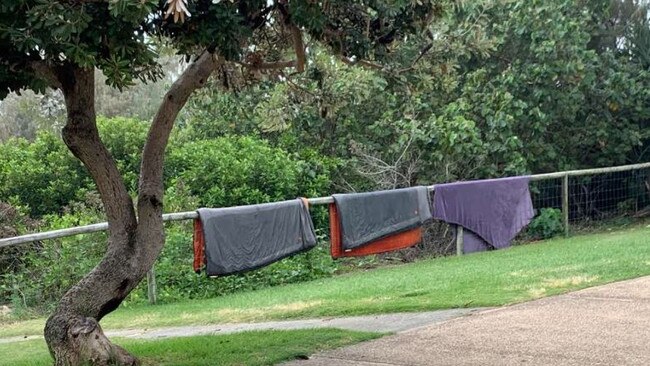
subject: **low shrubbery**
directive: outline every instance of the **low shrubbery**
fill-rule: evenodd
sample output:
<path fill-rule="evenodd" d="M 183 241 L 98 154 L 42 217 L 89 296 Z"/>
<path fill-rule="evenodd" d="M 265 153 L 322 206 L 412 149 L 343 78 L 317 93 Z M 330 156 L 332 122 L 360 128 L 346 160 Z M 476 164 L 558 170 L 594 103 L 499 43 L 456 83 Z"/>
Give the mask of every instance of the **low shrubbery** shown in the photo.
<path fill-rule="evenodd" d="M 561 210 L 554 208 L 542 208 L 539 213 L 531 222 L 528 227 L 527 234 L 534 239 L 547 239 L 562 234 L 564 231 L 564 227 Z"/>
<path fill-rule="evenodd" d="M 181 139 L 172 140 L 165 175 L 166 184 L 165 209 L 169 212 L 194 210 L 198 207 L 222 207 L 290 199 L 300 196 L 315 196 L 327 194 L 330 189 L 330 173 L 337 163 L 308 150 L 297 154 L 277 148 L 258 138 L 225 136 L 203 141 L 185 142 Z M 61 229 L 105 221 L 101 202 L 84 170 L 58 137 L 42 132 L 35 141 L 11 140 L 0 146 L 3 158 L 0 162 L 0 201 L 8 201 L 0 214 L 1 234 L 5 237 L 36 229 L 29 216 L 38 217 L 38 231 Z M 0 259 L 11 258 L 10 264 L 0 268 L 0 303 L 12 303 L 17 314 L 26 309 L 46 311 L 58 301 L 64 293 L 99 262 L 105 250 L 106 238 L 104 232 L 70 237 L 0 250 Z M 192 269 L 192 233 L 191 222 L 167 224 L 165 247 L 156 265 L 159 300 L 170 301 L 185 298 L 204 298 L 237 291 L 307 280 L 330 275 L 336 267 L 324 246 L 282 261 L 262 270 L 216 279 L 195 274 Z M 147 127 L 147 123 L 119 118 L 100 121 L 100 131 L 124 175 L 127 186 L 134 189 L 137 184 L 139 153 Z M 314 218 L 323 245 L 324 239 L 325 210 L 315 209 Z M 147 300 L 145 282 L 127 298 L 127 304 Z M 26 220 L 32 223 L 29 229 L 25 225 Z"/>

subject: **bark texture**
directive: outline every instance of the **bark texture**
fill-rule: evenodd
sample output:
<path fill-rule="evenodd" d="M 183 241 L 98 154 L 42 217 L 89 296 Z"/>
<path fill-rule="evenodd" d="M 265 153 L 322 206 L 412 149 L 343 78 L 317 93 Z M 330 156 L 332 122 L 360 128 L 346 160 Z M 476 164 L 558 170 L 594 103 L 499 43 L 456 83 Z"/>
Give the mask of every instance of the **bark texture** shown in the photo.
<path fill-rule="evenodd" d="M 162 218 L 163 186 L 163 159 L 169 136 L 176 117 L 194 90 L 202 86 L 220 62 L 214 55 L 206 52 L 190 65 L 168 91 L 152 123 L 143 152 L 136 218 L 136 210 L 115 162 L 101 140 L 97 129 L 94 105 L 94 70 L 69 65 L 54 70 L 65 98 L 68 118 L 63 133 L 63 139 L 70 150 L 85 166 L 95 182 L 103 203 L 109 227 L 107 251 L 98 265 L 64 295 L 53 314 L 48 318 L 45 328 L 45 338 L 56 365 L 137 365 L 138 360 L 120 347 L 111 343 L 102 332 L 99 322 L 104 316 L 117 308 L 125 298 L 138 284 L 152 267 L 164 244 L 164 231 Z"/>

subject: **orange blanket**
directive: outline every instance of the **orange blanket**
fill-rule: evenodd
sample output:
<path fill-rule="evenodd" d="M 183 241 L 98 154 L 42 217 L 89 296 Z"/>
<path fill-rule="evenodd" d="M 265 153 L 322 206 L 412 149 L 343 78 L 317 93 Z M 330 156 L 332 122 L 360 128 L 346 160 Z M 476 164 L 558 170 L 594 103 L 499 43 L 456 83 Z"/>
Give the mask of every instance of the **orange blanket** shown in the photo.
<path fill-rule="evenodd" d="M 193 268 L 196 273 L 200 273 L 202 268 L 205 264 L 205 242 L 202 224 L 199 218 L 194 219 L 193 242 L 194 253 Z"/>
<path fill-rule="evenodd" d="M 376 254 L 403 249 L 418 244 L 422 239 L 422 228 L 420 227 L 405 231 L 383 238 L 379 239 L 361 247 L 349 250 L 344 250 L 342 244 L 340 221 L 336 205 L 333 203 L 329 205 L 329 214 L 331 246 L 331 256 L 335 258 L 361 256 Z"/>

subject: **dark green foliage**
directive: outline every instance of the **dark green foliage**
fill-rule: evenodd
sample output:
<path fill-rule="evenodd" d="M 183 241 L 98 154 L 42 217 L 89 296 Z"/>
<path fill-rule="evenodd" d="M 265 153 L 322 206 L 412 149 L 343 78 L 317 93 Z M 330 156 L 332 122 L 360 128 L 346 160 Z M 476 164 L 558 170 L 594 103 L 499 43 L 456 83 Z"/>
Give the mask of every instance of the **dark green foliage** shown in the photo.
<path fill-rule="evenodd" d="M 144 144 L 149 127 L 149 123 L 138 120 L 118 117 L 112 118 L 100 118 L 98 120 L 98 126 L 102 140 L 107 147 L 118 164 L 119 169 L 129 190 L 135 192 L 137 188 L 137 184 L 141 161 L 141 151 Z"/>
<path fill-rule="evenodd" d="M 561 210 L 554 208 L 542 208 L 537 216 L 532 221 L 529 225 L 526 234 L 536 239 L 547 239 L 562 234 L 564 231 L 563 219 Z"/>
<path fill-rule="evenodd" d="M 31 143 L 23 139 L 11 139 L 0 145 L 0 200 L 13 202 L 28 207 L 31 216 L 37 218 L 47 214 L 60 213 L 62 208 L 74 201 L 82 201 L 86 192 L 94 190 L 94 184 L 81 164 L 69 151 L 58 136 L 44 131 L 38 134 L 35 140 Z M 149 124 L 139 121 L 122 118 L 108 119 L 100 118 L 98 122 L 101 135 L 116 160 L 129 188 L 135 191 L 140 164 L 140 153 Z"/>
<path fill-rule="evenodd" d="M 253 63 L 254 56 L 268 63 L 294 56 L 286 36 L 276 38 L 274 26 L 287 15 L 304 29 L 310 60 L 305 74 L 266 74 L 251 87 L 225 92 L 211 84 L 192 99 L 167 150 L 165 210 L 169 212 L 191 210 L 199 206 L 229 206 L 328 194 L 334 191 L 362 190 L 649 161 L 650 157 L 650 73 L 647 46 L 650 41 L 647 10 L 629 0 L 496 2 L 492 1 L 463 2 L 446 8 L 429 1 L 330 1 L 326 12 L 314 1 L 291 1 L 289 9 L 269 9 L 266 1 L 190 1 L 191 17 L 181 24 L 162 20 L 161 1 L 97 1 L 80 7 L 69 1 L 0 1 L 0 95 L 23 86 L 39 90 L 44 83 L 23 67 L 27 61 L 41 59 L 33 50 L 45 49 L 44 59 L 58 65 L 59 52 L 78 65 L 94 65 L 103 71 L 110 85 L 129 86 L 135 78 L 152 79 L 159 77 L 155 55 L 143 46 L 158 35 L 167 36 L 183 57 L 192 55 L 209 46 L 237 63 Z M 103 220 L 96 206 L 61 211 L 63 207 L 86 201 L 94 185 L 55 135 L 40 133 L 33 144 L 17 139 L 0 145 L 0 199 L 29 210 L 33 217 L 45 216 L 43 230 Z M 328 275 L 334 268 L 324 247 L 252 273 L 210 281 L 191 272 L 191 229 L 186 223 L 168 226 L 167 242 L 157 267 L 160 296 L 165 301 L 187 297 L 203 297 Z M 34 275 L 16 275 L 3 293 L 5 298 L 32 304 L 42 295 L 48 304 L 99 260 L 103 249 L 100 236 L 42 243 L 43 247 L 23 258 L 35 266 Z M 99 120 L 100 133 L 115 157 L 129 189 L 135 192 L 143 142 L 149 125 L 132 119 Z M 563 231 L 560 211 L 543 208 L 528 230 L 536 238 L 549 238 Z M 431 12 L 425 34 L 410 35 L 407 42 L 391 43 L 421 25 Z M 322 236 L 326 225 L 326 212 L 318 207 L 312 213 Z M 338 56 L 371 61 L 366 67 L 345 65 Z M 128 301 L 143 301 L 146 293 L 143 284 Z M 646 203 L 622 201 L 619 208 Z M 269 10 L 273 23 L 259 16 Z M 646 185 L 636 184 L 626 189 L 642 190 Z M 7 64 L 22 71 L 8 73 Z M 34 32 L 18 31 L 30 26 Z"/>
<path fill-rule="evenodd" d="M 82 67 L 98 67 L 107 75 L 109 84 L 120 87 L 130 85 L 135 77 L 143 80 L 159 78 L 159 67 L 155 61 L 155 54 L 145 41 L 144 32 L 146 26 L 143 22 L 159 4 L 154 0 L 132 2 L 127 6 L 119 5 L 127 2 L 87 2 L 81 6 L 72 2 L 63 1 L 25 0 L 18 1 L 6 0 L 0 3 L 0 43 L 3 53 L 0 57 L 0 64 L 5 65 L 0 70 L 13 70 L 9 73 L 0 72 L 0 98 L 4 98 L 7 92 L 27 88 L 40 91 L 45 85 L 43 77 L 35 74 L 29 63 L 43 61 L 52 65 L 64 65 L 72 63 Z"/>
<path fill-rule="evenodd" d="M 32 144 L 23 139 L 12 139 L 0 145 L 0 196 L 2 201 L 9 201 L 27 206 L 32 217 L 39 217 L 48 213 L 57 213 L 65 206 L 75 199 L 81 199 L 85 190 L 91 185 L 90 181 L 80 162 L 72 156 L 59 137 L 49 133 L 41 132 Z"/>
<path fill-rule="evenodd" d="M 0 298 L 0 302 L 4 302 L 11 301 L 17 303 L 21 303 L 20 294 L 15 288 L 13 283 L 1 280 L 3 274 L 22 271 L 24 267 L 23 257 L 40 248 L 40 243 L 31 243 L 26 245 L 11 247 L 0 249 Z M 24 232 L 36 230 L 38 229 L 39 222 L 29 218 L 24 209 L 2 202 L 0 202 L 0 238 L 12 237 Z"/>
<path fill-rule="evenodd" d="M 541 1 L 509 2 L 478 1 L 444 9 L 440 17 L 432 21 L 429 28 L 435 39 L 403 42 L 390 53 L 388 67 L 350 67 L 334 62 L 328 54 L 314 48 L 311 66 L 305 74 L 292 76 L 292 82 L 266 83 L 234 95 L 203 91 L 191 102 L 186 123 L 195 137 L 230 134 L 259 134 L 291 151 L 306 146 L 318 149 L 321 154 L 344 159 L 346 163 L 335 183 L 348 188 L 385 187 L 456 180 L 616 165 L 649 160 L 647 142 L 650 135 L 650 71 L 641 50 L 650 32 L 646 8 L 627 1 Z M 430 42 L 429 51 L 414 64 L 426 43 Z M 630 41 L 617 46 L 610 43 L 624 36 Z M 625 2 L 625 11 L 616 10 Z"/>
<path fill-rule="evenodd" d="M 220 207 L 267 202 L 296 198 L 300 196 L 309 197 L 321 195 L 329 191 L 329 166 L 326 160 L 301 161 L 300 156 L 292 156 L 281 149 L 272 147 L 264 141 L 253 137 L 224 137 L 219 139 L 190 142 L 172 149 L 168 157 L 166 171 L 169 182 L 181 182 L 189 189 L 190 193 L 199 197 L 201 205 L 211 207 Z"/>
<path fill-rule="evenodd" d="M 349 1 L 339 0 L 322 3 L 305 0 L 286 2 L 259 0 L 224 1 L 196 0 L 188 2 L 188 9 L 191 14 L 184 22 L 175 22 L 165 17 L 166 1 L 153 0 L 133 1 L 97 1 L 1 0 L 0 5 L 0 50 L 0 100 L 9 92 L 24 89 L 43 91 L 50 79 L 42 72 L 45 66 L 57 73 L 62 69 L 76 67 L 100 69 L 107 78 L 107 83 L 120 89 L 133 84 L 135 80 L 154 81 L 162 77 L 155 43 L 170 42 L 178 52 L 188 60 L 204 50 L 215 52 L 231 61 L 250 61 L 248 56 L 273 62 L 292 50 L 293 44 L 286 35 L 283 24 L 293 24 L 302 28 L 304 33 L 332 49 L 335 54 L 381 60 L 388 53 L 390 44 L 421 28 L 432 15 L 440 12 L 442 1 Z"/>
<path fill-rule="evenodd" d="M 102 233 L 79 235 L 58 240 L 52 240 L 36 243 L 22 253 L 20 257 L 16 257 L 18 267 L 10 271 L 4 267 L 0 273 L 0 283 L 7 287 L 1 291 L 0 303 L 11 302 L 15 308 L 25 311 L 30 309 L 40 311 L 49 311 L 52 307 L 70 287 L 76 283 L 98 263 L 106 249 L 106 235 Z M 47 215 L 43 217 L 39 230 L 54 230 L 96 223 L 104 220 L 101 202 L 96 193 L 90 193 L 83 197 L 83 202 L 76 202 L 67 207 L 63 215 Z M 0 255 L 10 254 L 7 249 L 0 249 Z"/>

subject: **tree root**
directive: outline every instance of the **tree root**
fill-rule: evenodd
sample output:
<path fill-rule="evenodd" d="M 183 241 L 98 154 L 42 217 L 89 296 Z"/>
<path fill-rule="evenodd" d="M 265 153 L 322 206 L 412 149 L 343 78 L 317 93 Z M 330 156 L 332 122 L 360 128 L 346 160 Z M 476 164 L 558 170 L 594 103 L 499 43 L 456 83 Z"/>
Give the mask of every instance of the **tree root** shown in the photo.
<path fill-rule="evenodd" d="M 72 366 L 83 365 L 106 366 L 132 366 L 139 365 L 139 361 L 120 346 L 111 343 L 96 320 L 92 318 L 78 317 L 64 319 L 60 316 L 51 318 L 46 325 L 46 335 L 52 356 L 54 357 L 56 366 Z M 69 326 L 63 328 L 59 326 L 66 322 Z"/>

